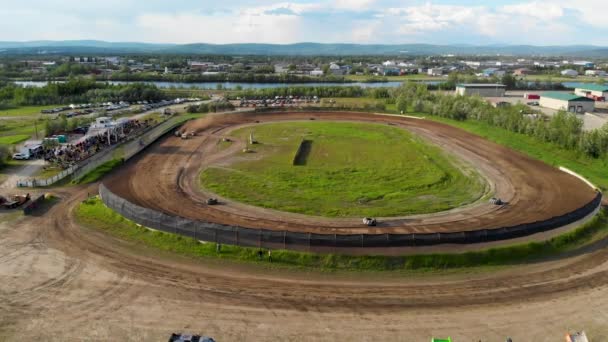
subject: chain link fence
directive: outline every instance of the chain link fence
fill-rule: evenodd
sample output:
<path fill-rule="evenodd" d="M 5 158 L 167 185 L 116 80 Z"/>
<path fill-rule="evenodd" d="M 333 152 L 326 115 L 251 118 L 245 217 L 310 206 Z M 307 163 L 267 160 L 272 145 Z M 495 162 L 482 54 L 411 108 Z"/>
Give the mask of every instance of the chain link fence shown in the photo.
<path fill-rule="evenodd" d="M 590 215 L 600 207 L 602 199 L 602 193 L 598 192 L 592 201 L 580 208 L 570 213 L 545 220 L 513 226 L 479 230 L 447 233 L 401 234 L 350 234 L 344 235 L 303 233 L 262 229 L 255 229 L 198 221 L 170 215 L 133 204 L 111 192 L 108 188 L 101 184 L 99 190 L 100 196 L 104 204 L 128 219 L 149 228 L 190 237 L 198 240 L 239 246 L 278 249 L 309 250 L 313 247 L 388 247 L 429 246 L 443 244 L 467 244 L 487 242 L 517 238 L 551 230 L 576 222 Z"/>

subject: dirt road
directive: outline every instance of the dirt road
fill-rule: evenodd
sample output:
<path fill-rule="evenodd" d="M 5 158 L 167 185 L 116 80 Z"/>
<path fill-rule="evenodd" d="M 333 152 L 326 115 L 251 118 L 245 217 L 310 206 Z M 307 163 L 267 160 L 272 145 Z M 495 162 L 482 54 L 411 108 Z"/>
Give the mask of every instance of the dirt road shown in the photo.
<path fill-rule="evenodd" d="M 17 183 L 19 180 L 32 178 L 36 174 L 44 167 L 45 163 L 44 159 L 36 159 L 28 161 L 25 165 L 8 169 L 6 170 L 5 175 L 0 181 L 0 190 L 8 190 L 17 188 Z"/>
<path fill-rule="evenodd" d="M 71 217 L 73 207 L 96 188 L 92 187 L 59 192 L 62 200 L 43 216 L 0 223 L 0 340 L 17 341 L 40 339 L 47 341 L 76 341 L 80 340 L 163 341 L 172 331 L 188 331 L 207 334 L 221 341 L 427 341 L 432 336 L 450 336 L 456 341 L 503 341 L 508 335 L 515 341 L 560 341 L 566 331 L 584 328 L 594 341 L 608 341 L 608 250 L 605 242 L 565 258 L 487 273 L 479 272 L 437 276 L 338 275 L 309 273 L 283 273 L 263 268 L 207 261 L 187 260 L 134 246 L 74 224 Z"/>
<path fill-rule="evenodd" d="M 592 341 L 608 341 L 608 241 L 601 241 L 591 246 L 556 259 L 487 272 L 477 271 L 435 275 L 423 274 L 336 274 L 292 271 L 286 272 L 264 267 L 209 260 L 193 260 L 165 254 L 128 243 L 78 225 L 72 220 L 74 207 L 90 193 L 96 193 L 96 185 L 54 190 L 62 199 L 45 213 L 26 218 L 0 213 L 0 340 L 89 341 L 165 341 L 171 332 L 184 331 L 207 334 L 220 341 L 427 341 L 432 337 L 451 336 L 454 341 L 503 341 L 509 336 L 516 342 L 524 341 L 545 342 L 562 341 L 565 332 L 585 329 Z M 165 140 L 127 167 L 137 166 L 140 177 L 166 171 L 140 162 L 152 156 L 151 161 L 167 162 L 184 155 Z M 563 197 L 567 188 L 551 194 Z M 204 142 L 202 138 L 191 142 L 197 146 Z M 542 186 L 550 188 L 556 184 L 550 181 Z M 161 183 L 159 193 L 166 191 Z M 155 180 L 148 179 L 148 188 Z"/>

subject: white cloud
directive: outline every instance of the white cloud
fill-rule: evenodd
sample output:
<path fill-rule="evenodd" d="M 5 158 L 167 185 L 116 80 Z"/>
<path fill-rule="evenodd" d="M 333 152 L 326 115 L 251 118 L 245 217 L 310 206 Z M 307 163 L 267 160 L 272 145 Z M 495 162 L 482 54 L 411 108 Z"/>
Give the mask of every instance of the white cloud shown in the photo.
<path fill-rule="evenodd" d="M 567 23 L 559 20 L 565 15 L 565 8 L 559 5 L 534 1 L 536 2 L 522 3 L 494 8 L 483 6 L 440 5 L 429 2 L 423 5 L 387 9 L 384 14 L 398 21 L 399 33 L 408 36 L 415 36 L 420 37 L 424 34 L 454 34 L 454 30 L 461 34 L 460 42 L 475 42 L 466 40 L 476 36 L 487 37 L 490 41 L 499 42 L 509 42 L 517 44 L 565 44 L 564 39 L 575 37 L 574 30 Z"/>
<path fill-rule="evenodd" d="M 290 43 L 299 41 L 379 43 L 423 42 L 434 43 L 455 43 L 570 44 L 577 43 L 608 44 L 608 22 L 605 18 L 608 8 L 607 0 L 523 0 L 504 6 L 488 2 L 484 5 L 469 5 L 463 0 L 459 5 L 447 4 L 447 0 L 404 1 L 390 0 L 305 0 L 241 0 L 218 2 L 207 0 L 182 0 L 171 3 L 164 0 L 147 0 L 145 5 L 135 0 L 36 0 L 18 1 L 0 0 L 0 40 L 75 39 L 99 39 L 113 41 L 139 41 L 185 43 L 202 42 L 219 43 L 252 42 Z M 391 8 L 395 3 L 402 7 Z"/>
<path fill-rule="evenodd" d="M 344 10 L 357 11 L 367 10 L 371 8 L 378 0 L 334 0 L 332 7 L 336 9 Z"/>
<path fill-rule="evenodd" d="M 403 22 L 400 26 L 399 32 L 406 34 L 443 30 L 458 25 L 467 25 L 474 22 L 485 10 L 483 7 L 474 7 L 443 5 L 435 5 L 431 3 L 426 3 L 425 5 L 400 8 L 389 8 L 386 14 L 399 17 Z"/>
<path fill-rule="evenodd" d="M 535 2 L 517 4 L 504 6 L 498 10 L 500 12 L 511 15 L 523 16 L 545 21 L 560 19 L 564 14 L 564 8 L 558 4 L 545 2 Z"/>
<path fill-rule="evenodd" d="M 178 43 L 205 42 L 218 44 L 227 43 L 261 42 L 286 43 L 296 42 L 304 30 L 300 25 L 301 21 L 300 17 L 293 15 L 269 15 L 262 12 L 244 12 L 237 16 L 215 16 L 195 15 L 186 13 L 178 14 L 143 14 L 137 17 L 136 21 L 137 27 L 149 37 L 154 37 L 154 41 Z"/>
<path fill-rule="evenodd" d="M 582 22 L 596 28 L 604 29 L 608 28 L 608 20 L 606 20 L 606 14 L 608 11 L 608 3 L 604 0 L 580 0 L 574 1 L 558 0 L 554 0 L 555 4 L 558 4 L 574 12 L 578 13 L 578 19 Z"/>

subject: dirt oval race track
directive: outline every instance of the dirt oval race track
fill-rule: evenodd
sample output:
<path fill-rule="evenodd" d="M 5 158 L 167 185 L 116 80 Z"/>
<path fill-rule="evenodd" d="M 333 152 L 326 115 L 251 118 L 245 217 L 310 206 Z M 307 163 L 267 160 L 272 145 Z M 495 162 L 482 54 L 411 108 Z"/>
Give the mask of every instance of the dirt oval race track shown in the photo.
<path fill-rule="evenodd" d="M 271 266 L 241 264 L 207 258 L 186 258 L 118 239 L 101 231 L 82 226 L 74 220 L 74 209 L 86 198 L 97 191 L 98 184 L 51 190 L 60 199 L 47 209 L 32 216 L 16 216 L 11 212 L 0 212 L 0 341 L 166 341 L 171 332 L 191 332 L 212 336 L 218 341 L 428 341 L 432 337 L 452 337 L 454 341 L 505 341 L 508 336 L 515 342 L 544 342 L 563 341 L 565 332 L 585 330 L 593 342 L 608 341 L 608 240 L 602 239 L 582 248 L 547 259 L 496 269 L 476 269 L 431 273 L 337 273 L 276 269 Z M 201 159 L 184 147 L 197 151 L 209 139 L 217 139 L 216 132 L 187 141 L 168 138 L 159 142 L 113 175 L 112 187 L 118 192 L 118 178 L 128 176 L 137 177 L 136 170 L 148 177 L 147 192 L 177 190 L 177 174 L 167 175 L 170 162 L 180 160 L 200 168 Z M 191 123 L 191 127 L 203 127 L 211 123 L 205 120 Z M 160 162 L 145 167 L 144 160 Z M 122 184 L 130 188 L 131 177 Z M 165 177 L 166 184 L 156 182 Z M 186 185 L 187 173 L 182 179 Z"/>
<path fill-rule="evenodd" d="M 166 137 L 135 159 L 124 170 L 103 182 L 113 193 L 137 205 L 172 215 L 202 221 L 249 228 L 323 234 L 370 234 L 445 233 L 497 228 L 545 220 L 572 212 L 591 202 L 597 193 L 579 179 L 544 163 L 454 127 L 428 120 L 396 116 L 341 112 L 307 113 L 237 114 L 213 115 L 188 123 L 185 130 L 197 132 L 195 137 L 185 140 L 172 136 Z M 207 198 L 219 196 L 199 190 L 198 176 L 204 167 L 223 163 L 238 156 L 246 145 L 246 141 L 237 141 L 228 148 L 219 150 L 216 144 L 236 128 L 268 122 L 311 119 L 318 120 L 371 122 L 389 124 L 409 130 L 437 145 L 476 169 L 487 180 L 491 193 L 509 203 L 503 206 L 492 205 L 484 201 L 461 208 L 434 214 L 381 219 L 378 227 L 368 227 L 361 224 L 360 218 L 334 219 L 306 216 L 255 207 L 220 198 L 222 205 L 210 206 L 205 204 Z"/>

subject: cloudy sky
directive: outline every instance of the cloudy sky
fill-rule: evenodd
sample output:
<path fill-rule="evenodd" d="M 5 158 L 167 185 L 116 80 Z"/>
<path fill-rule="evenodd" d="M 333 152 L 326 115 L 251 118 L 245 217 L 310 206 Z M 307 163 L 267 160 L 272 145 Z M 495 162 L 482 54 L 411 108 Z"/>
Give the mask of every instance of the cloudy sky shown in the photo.
<path fill-rule="evenodd" d="M 21 0 L 0 0 L 0 41 L 96 39 L 110 41 L 127 41 L 173 43 L 292 43 L 296 42 L 404 43 L 467 44 L 526 44 L 547 45 L 590 44 L 608 46 L 608 0 L 497 1 L 477 0 L 465 1 L 443 0 L 434 1 L 382 0 L 311 0 L 305 1 L 239 0 Z"/>

